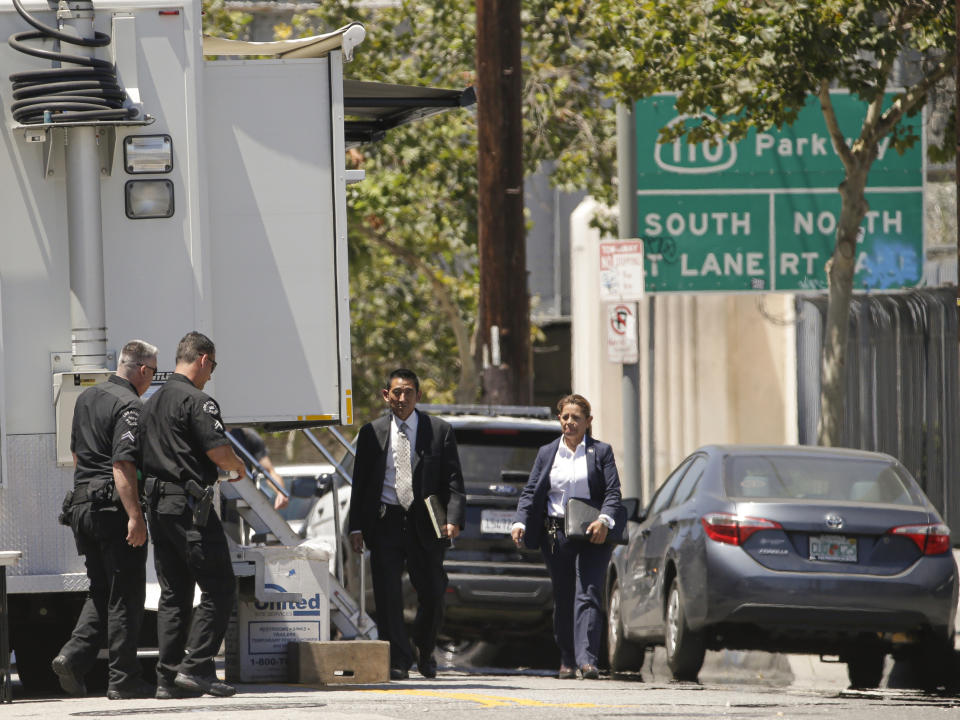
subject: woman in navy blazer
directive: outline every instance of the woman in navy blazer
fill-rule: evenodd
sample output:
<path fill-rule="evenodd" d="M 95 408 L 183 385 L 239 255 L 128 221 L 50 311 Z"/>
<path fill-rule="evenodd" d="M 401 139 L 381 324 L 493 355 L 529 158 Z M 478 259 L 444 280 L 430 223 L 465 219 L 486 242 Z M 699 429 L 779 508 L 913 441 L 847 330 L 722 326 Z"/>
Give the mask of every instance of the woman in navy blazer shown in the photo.
<path fill-rule="evenodd" d="M 563 397 L 557 405 L 562 434 L 560 438 L 540 448 L 526 485 L 520 497 L 511 534 L 518 548 L 522 542 L 532 549 L 540 548 L 551 578 L 554 600 L 554 635 L 561 654 L 560 679 L 576 678 L 577 668 L 584 679 L 598 678 L 597 662 L 604 617 L 602 586 L 612 549 L 606 542 L 609 529 L 614 528 L 614 519 L 621 516 L 621 494 L 619 477 L 611 446 L 587 435 L 592 420 L 590 404 L 583 396 L 574 394 Z M 562 524 L 567 501 L 573 497 L 589 500 L 599 511 L 599 516 L 587 529 L 589 540 L 566 538 Z"/>

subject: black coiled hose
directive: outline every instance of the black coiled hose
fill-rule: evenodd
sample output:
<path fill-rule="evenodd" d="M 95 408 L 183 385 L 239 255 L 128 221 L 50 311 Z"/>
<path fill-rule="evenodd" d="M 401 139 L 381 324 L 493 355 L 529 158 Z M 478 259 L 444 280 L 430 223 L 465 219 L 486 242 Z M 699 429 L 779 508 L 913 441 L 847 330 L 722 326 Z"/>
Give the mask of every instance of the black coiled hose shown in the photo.
<path fill-rule="evenodd" d="M 97 58 L 51 51 L 27 45 L 26 41 L 53 38 L 65 43 L 87 47 L 102 47 L 110 44 L 110 36 L 97 31 L 94 38 L 86 39 L 67 34 L 40 22 L 27 13 L 19 0 L 12 0 L 17 12 L 36 30 L 13 34 L 8 40 L 9 46 L 28 55 L 82 67 L 62 67 L 10 74 L 9 78 L 13 85 L 13 100 L 11 110 L 14 120 L 24 124 L 71 122 L 90 120 L 120 120 L 134 118 L 138 114 L 136 108 L 123 108 L 126 92 L 119 84 L 114 64 Z"/>

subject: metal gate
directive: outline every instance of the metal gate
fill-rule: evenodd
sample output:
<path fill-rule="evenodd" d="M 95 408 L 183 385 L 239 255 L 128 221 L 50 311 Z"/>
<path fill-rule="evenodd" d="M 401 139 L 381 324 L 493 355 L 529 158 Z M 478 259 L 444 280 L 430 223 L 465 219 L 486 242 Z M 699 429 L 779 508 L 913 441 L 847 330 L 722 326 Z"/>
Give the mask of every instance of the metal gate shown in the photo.
<path fill-rule="evenodd" d="M 846 395 L 843 442 L 846 446 L 884 452 L 898 458 L 912 473 L 949 525 L 960 527 L 960 488 L 952 488 L 960 479 L 960 451 L 957 434 L 960 411 L 958 372 L 958 341 L 957 298 L 955 288 L 917 290 L 904 293 L 855 296 L 851 304 L 846 377 Z M 820 416 L 820 363 L 827 298 L 823 296 L 797 298 L 798 409 L 799 443 L 817 445 L 817 427 Z"/>

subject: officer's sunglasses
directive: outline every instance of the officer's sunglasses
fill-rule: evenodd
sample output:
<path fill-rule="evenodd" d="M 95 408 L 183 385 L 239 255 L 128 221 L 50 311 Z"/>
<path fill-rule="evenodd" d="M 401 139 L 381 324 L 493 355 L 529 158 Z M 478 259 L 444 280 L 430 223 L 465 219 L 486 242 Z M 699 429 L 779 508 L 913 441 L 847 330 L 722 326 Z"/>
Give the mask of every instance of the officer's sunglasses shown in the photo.
<path fill-rule="evenodd" d="M 158 369 L 159 368 L 148 365 L 144 363 L 140 363 L 139 366 L 148 368 L 152 373 L 152 375 L 155 375 Z"/>
<path fill-rule="evenodd" d="M 214 359 L 209 355 L 207 355 L 208 358 L 211 364 L 211 369 L 210 371 L 212 375 L 216 369 L 218 362 Z"/>

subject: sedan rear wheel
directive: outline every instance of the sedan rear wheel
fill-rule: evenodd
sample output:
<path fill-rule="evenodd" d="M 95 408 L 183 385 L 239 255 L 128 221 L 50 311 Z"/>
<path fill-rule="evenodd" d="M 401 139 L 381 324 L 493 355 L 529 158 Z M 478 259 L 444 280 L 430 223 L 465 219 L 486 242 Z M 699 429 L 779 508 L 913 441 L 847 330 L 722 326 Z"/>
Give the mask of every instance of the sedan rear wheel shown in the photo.
<path fill-rule="evenodd" d="M 631 641 L 625 637 L 621 612 L 621 594 L 618 580 L 614 580 L 610 590 L 608 621 L 608 658 L 611 672 L 639 671 L 644 661 L 644 646 Z"/>
<path fill-rule="evenodd" d="M 695 681 L 704 661 L 705 649 L 703 634 L 691 630 L 687 624 L 678 580 L 674 577 L 668 595 L 665 623 L 665 646 L 668 664 L 675 680 Z"/>

